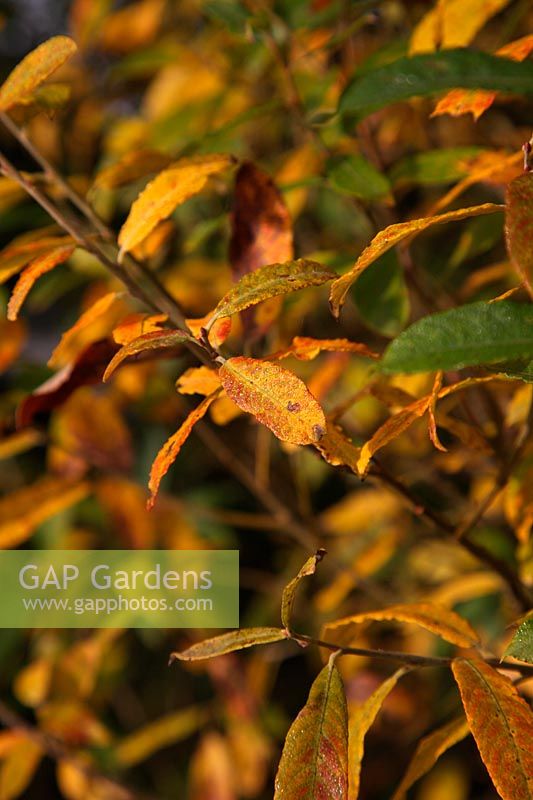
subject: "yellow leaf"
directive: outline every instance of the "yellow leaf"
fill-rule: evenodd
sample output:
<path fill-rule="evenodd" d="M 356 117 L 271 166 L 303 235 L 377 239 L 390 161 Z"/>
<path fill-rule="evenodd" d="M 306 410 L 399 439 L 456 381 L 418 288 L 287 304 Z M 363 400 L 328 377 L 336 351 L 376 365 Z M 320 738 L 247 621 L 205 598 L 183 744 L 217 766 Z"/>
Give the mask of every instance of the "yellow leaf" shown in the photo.
<path fill-rule="evenodd" d="M 188 780 L 190 800 L 237 800 L 237 795 L 235 787 L 235 765 L 231 755 L 227 741 L 217 731 L 209 731 L 203 734 L 198 747 L 192 759 Z"/>
<path fill-rule="evenodd" d="M 404 432 L 419 418 L 424 415 L 428 408 L 431 397 L 424 397 L 407 406 L 387 420 L 362 447 L 360 456 L 356 466 L 361 475 L 366 474 L 371 459 L 376 452 L 399 436 Z"/>
<path fill-rule="evenodd" d="M 37 87 L 75 53 L 77 48 L 73 40 L 66 36 L 56 36 L 46 41 L 28 54 L 12 71 L 0 89 L 0 111 L 6 111 L 18 103 L 27 102 Z"/>
<path fill-rule="evenodd" d="M 439 0 L 435 7 L 424 16 L 412 35 L 409 50 L 410 54 L 432 52 L 437 49 L 460 47 L 468 46 L 488 20 L 509 4 L 510 0 Z"/>
<path fill-rule="evenodd" d="M 292 613 L 297 589 L 300 583 L 303 578 L 314 574 L 318 563 L 322 560 L 325 554 L 325 550 L 320 549 L 306 561 L 296 576 L 285 587 L 282 594 L 281 609 L 281 618 L 283 626 L 289 631 Z"/>
<path fill-rule="evenodd" d="M 327 623 L 322 637 L 330 641 L 333 634 L 335 643 L 342 639 L 342 643 L 353 640 L 360 624 L 370 621 L 395 621 L 416 624 L 450 642 L 460 647 L 471 647 L 479 642 L 479 638 L 469 623 L 453 611 L 430 603 L 421 602 L 417 603 L 396 605 L 382 610 L 364 612 Z"/>
<path fill-rule="evenodd" d="M 359 475 L 357 464 L 360 457 L 360 448 L 355 446 L 340 427 L 327 420 L 327 427 L 326 432 L 319 442 L 315 444 L 316 449 L 320 452 L 325 461 L 334 466 L 347 466 L 354 474 Z"/>
<path fill-rule="evenodd" d="M 135 181 L 143 177 L 160 171 L 169 166 L 172 161 L 171 156 L 152 150 L 145 149 L 129 151 L 114 163 L 102 169 L 95 178 L 93 186 L 98 188 L 113 189 Z"/>
<path fill-rule="evenodd" d="M 440 215 L 407 221 L 390 225 L 378 233 L 373 239 L 370 244 L 361 254 L 353 267 L 332 284 L 330 295 L 330 303 L 333 315 L 338 317 L 348 291 L 364 270 L 383 254 L 409 237 L 417 235 L 434 225 L 492 213 L 502 210 L 503 206 L 491 203 L 486 203 L 481 205 L 459 209 Z"/>
<path fill-rule="evenodd" d="M 118 239 L 122 254 L 129 251 L 142 241 L 162 219 L 166 218 L 181 204 L 204 188 L 210 176 L 225 169 L 234 162 L 231 156 L 214 154 L 183 159 L 161 172 L 147 186 L 132 205 L 129 215 L 120 232 Z"/>
<path fill-rule="evenodd" d="M 291 345 L 287 348 L 273 354 L 268 358 L 279 360 L 291 356 L 293 356 L 301 360 L 312 360 L 318 356 L 321 352 L 346 352 L 355 354 L 374 359 L 379 358 L 379 355 L 362 343 L 352 342 L 346 339 L 331 339 L 323 340 L 298 336 L 293 338 Z"/>
<path fill-rule="evenodd" d="M 319 441 L 326 431 L 326 421 L 323 411 L 303 382 L 292 373 L 278 366 L 264 361 L 243 357 L 236 357 L 227 360 L 219 371 L 221 382 L 228 396 L 243 410 L 255 416 L 257 420 L 268 427 L 280 440 L 299 445 L 313 444 Z"/>
<path fill-rule="evenodd" d="M 520 697 L 513 683 L 479 658 L 460 658 L 453 660 L 452 669 L 459 688 L 468 723 L 477 745 L 482 759 L 499 794 L 505 800 L 531 800 L 533 796 L 533 712 L 524 699 Z"/>
<path fill-rule="evenodd" d="M 30 264 L 21 274 L 12 292 L 7 309 L 7 316 L 9 320 L 13 321 L 17 318 L 19 310 L 36 280 L 43 275 L 51 270 L 56 266 L 66 261 L 71 256 L 75 249 L 75 245 L 63 245 L 33 260 Z"/>
<path fill-rule="evenodd" d="M 357 800 L 359 792 L 361 765 L 364 753 L 364 741 L 366 734 L 374 722 L 385 700 L 400 678 L 409 671 L 408 668 L 402 667 L 386 680 L 362 704 L 349 706 L 349 735 L 348 756 L 349 760 L 348 787 L 348 800 Z"/>
<path fill-rule="evenodd" d="M 192 367 L 185 371 L 178 379 L 176 383 L 177 392 L 184 395 L 199 394 L 206 396 L 214 392 L 220 385 L 220 380 L 218 372 L 206 366 Z"/>
<path fill-rule="evenodd" d="M 158 453 L 152 465 L 148 484 L 151 495 L 147 504 L 148 509 L 152 509 L 158 493 L 161 480 L 167 472 L 169 468 L 176 458 L 194 426 L 206 413 L 210 405 L 217 396 L 220 390 L 218 390 L 204 399 L 196 408 L 192 410 L 178 430 L 168 439 Z"/>
<path fill-rule="evenodd" d="M 257 645 L 267 644 L 287 639 L 287 632 L 280 628 L 268 627 L 258 627 L 256 628 L 241 628 L 195 644 L 183 651 L 172 653 L 170 658 L 171 662 L 175 660 L 192 661 L 206 659 L 251 647 Z"/>
<path fill-rule="evenodd" d="M 0 318 L 0 374 L 8 369 L 18 356 L 21 350 L 25 340 L 25 328 L 23 323 L 19 320 L 12 322 Z"/>
<path fill-rule="evenodd" d="M 12 492 L 0 500 L 0 549 L 10 548 L 28 539 L 38 525 L 47 519 L 83 499 L 88 495 L 91 486 L 86 482 L 73 483 L 52 477 L 42 479 L 29 486 Z"/>
<path fill-rule="evenodd" d="M 178 347 L 186 342 L 191 341 L 191 337 L 187 334 L 179 330 L 173 330 L 163 329 L 150 332 L 130 341 L 117 352 L 107 367 L 103 377 L 103 382 L 107 381 L 123 361 L 144 352 Z"/>
<path fill-rule="evenodd" d="M 48 658 L 41 658 L 30 663 L 19 672 L 16 677 L 13 686 L 13 691 L 18 700 L 23 704 L 29 707 L 35 708 L 42 704 L 46 699 L 50 688 L 54 664 L 52 659 Z"/>
<path fill-rule="evenodd" d="M 394 794 L 392 800 L 402 800 L 412 785 L 432 768 L 440 756 L 455 744 L 465 738 L 469 732 L 468 724 L 462 714 L 461 716 L 447 723 L 420 740 L 406 772 Z"/>
<path fill-rule="evenodd" d="M 28 450 L 45 442 L 45 438 L 42 432 L 36 429 L 31 428 L 27 428 L 22 430 L 18 431 L 4 439 L 0 440 L 0 461 L 6 459 L 10 458 Z"/>
<path fill-rule="evenodd" d="M 124 738 L 114 750 L 114 757 L 117 764 L 124 768 L 128 768 L 144 761 L 157 751 L 188 738 L 204 724 L 208 717 L 206 710 L 195 706 L 170 713 L 147 725 Z"/>
<path fill-rule="evenodd" d="M 21 733 L 19 739 L 14 742 L 0 765 L 0 794 L 1 800 L 11 800 L 20 796 L 29 785 L 41 760 L 43 753 L 42 748 L 31 739 Z"/>
<path fill-rule="evenodd" d="M 38 229 L 15 239 L 8 245 L 0 251 L 0 283 L 3 283 L 32 261 L 46 255 L 57 248 L 73 243 L 70 237 L 62 236 L 46 235 L 47 229 Z"/>

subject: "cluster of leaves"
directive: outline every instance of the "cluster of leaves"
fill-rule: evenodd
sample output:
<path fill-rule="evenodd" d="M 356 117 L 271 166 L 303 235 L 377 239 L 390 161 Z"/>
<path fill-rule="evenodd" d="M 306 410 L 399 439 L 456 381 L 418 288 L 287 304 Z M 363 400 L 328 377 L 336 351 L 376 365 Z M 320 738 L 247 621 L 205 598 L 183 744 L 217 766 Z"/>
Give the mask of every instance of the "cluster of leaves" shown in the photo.
<path fill-rule="evenodd" d="M 38 631 L 2 637 L 0 651 L 13 665 L 1 679 L 10 703 L 0 702 L 0 798 L 15 798 L 37 783 L 72 800 L 185 796 L 193 800 L 259 797 L 293 798 L 405 797 L 420 778 L 424 798 L 482 796 L 490 780 L 503 800 L 533 798 L 532 640 L 533 528 L 533 171 L 527 118 L 533 86 L 533 14 L 526 3 L 441 0 L 424 9 L 405 3 L 278 2 L 136 0 L 116 10 L 108 0 L 73 0 L 69 36 L 55 36 L 24 57 L 0 87 L 2 238 L 0 269 L 6 315 L 0 323 L 1 414 L 0 419 L 0 547 L 240 547 L 245 627 L 214 638 L 203 632 L 171 654 L 175 667 L 163 673 L 161 657 L 176 647 L 175 632 L 98 631 L 74 640 L 62 631 Z M 295 610 L 296 591 L 306 576 L 315 588 L 305 609 Z M 313 684 L 305 702 L 302 669 Z M 281 627 L 271 627 L 280 597 Z M 373 743 L 361 769 L 367 732 Z M 304 553 L 315 552 L 292 579 Z M 461 757 L 444 755 L 457 744 Z"/>

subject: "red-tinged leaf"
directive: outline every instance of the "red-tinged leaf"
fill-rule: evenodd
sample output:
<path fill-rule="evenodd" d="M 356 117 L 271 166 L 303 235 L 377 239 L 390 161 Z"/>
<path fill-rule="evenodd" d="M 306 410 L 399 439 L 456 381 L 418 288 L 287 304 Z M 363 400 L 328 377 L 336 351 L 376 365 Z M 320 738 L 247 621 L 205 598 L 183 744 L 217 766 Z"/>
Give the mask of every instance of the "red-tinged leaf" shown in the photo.
<path fill-rule="evenodd" d="M 48 253 L 37 258 L 22 272 L 13 290 L 8 304 L 7 313 L 8 319 L 12 321 L 16 319 L 19 311 L 23 303 L 36 280 L 43 275 L 51 270 L 56 266 L 66 261 L 71 256 L 75 249 L 75 245 L 64 245 L 53 250 Z"/>
<path fill-rule="evenodd" d="M 469 734 L 469 728 L 466 720 L 462 714 L 461 716 L 447 723 L 420 740 L 406 772 L 394 794 L 391 800 L 404 800 L 406 793 L 416 781 L 430 770 L 444 752 L 463 739 Z"/>
<path fill-rule="evenodd" d="M 132 205 L 129 215 L 120 232 L 118 240 L 122 254 L 129 251 L 146 238 L 159 222 L 169 216 L 178 206 L 202 190 L 211 176 L 225 169 L 233 163 L 232 156 L 212 154 L 183 159 L 161 172 L 150 182 Z"/>
<path fill-rule="evenodd" d="M 481 757 L 498 792 L 504 800 L 531 800 L 533 796 L 533 714 L 530 707 L 519 694 L 512 682 L 480 659 L 481 658 L 455 659 L 452 666 L 454 676 L 459 687 L 469 726 L 478 747 Z"/>
<path fill-rule="evenodd" d="M 301 360 L 312 360 L 318 356 L 321 352 L 346 352 L 374 359 L 378 359 L 380 355 L 373 351 L 365 344 L 350 341 L 346 339 L 333 339 L 323 340 L 298 336 L 293 338 L 291 346 L 274 354 L 268 358 L 279 360 L 291 356 L 293 356 Z"/>
<path fill-rule="evenodd" d="M 364 753 L 364 742 L 366 734 L 374 722 L 385 700 L 400 678 L 409 671 L 407 667 L 402 667 L 386 680 L 362 703 L 358 705 L 350 706 L 349 711 L 349 745 L 348 749 L 349 761 L 349 775 L 348 800 L 357 800 L 359 796 L 361 766 Z"/>
<path fill-rule="evenodd" d="M 287 735 L 275 782 L 274 800 L 346 800 L 348 789 L 348 723 L 346 699 L 341 678 L 332 656 L 313 684 L 306 704 L 291 726 Z"/>
<path fill-rule="evenodd" d="M 208 332 L 208 341 L 216 348 L 223 344 L 231 333 L 232 325 L 232 319 L 229 317 L 218 319 L 212 326 Z M 186 321 L 188 326 L 195 338 L 201 338 L 203 330 L 210 319 L 211 315 L 210 313 L 201 318 L 187 319 Z"/>
<path fill-rule="evenodd" d="M 108 380 L 122 362 L 129 358 L 136 356 L 143 353 L 164 349 L 174 349 L 182 345 L 186 342 L 191 341 L 191 337 L 186 333 L 179 330 L 165 330 L 158 330 L 147 333 L 131 341 L 120 349 L 115 355 L 109 364 L 103 376 L 104 382 Z"/>
<path fill-rule="evenodd" d="M 482 90 L 456 89 L 447 93 L 437 104 L 431 116 L 436 116 L 444 114 L 455 116 L 471 113 L 476 121 L 492 105 L 498 94 L 497 92 Z M 528 35 L 508 44 L 496 51 L 495 55 L 503 57 L 519 62 L 524 60 L 533 50 L 533 35 Z"/>
<path fill-rule="evenodd" d="M 157 455 L 152 465 L 149 482 L 148 484 L 151 495 L 147 503 L 147 509 L 153 508 L 159 490 L 160 482 L 176 458 L 196 423 L 204 416 L 212 402 L 220 394 L 218 390 L 204 399 L 196 408 L 192 410 L 178 430 L 167 440 Z"/>
<path fill-rule="evenodd" d="M 77 49 L 75 42 L 67 36 L 56 36 L 46 41 L 28 54 L 12 71 L 0 89 L 0 111 L 6 111 L 18 103 L 27 102 L 37 87 L 73 55 Z"/>
<path fill-rule="evenodd" d="M 218 320 L 242 311 L 267 299 L 297 291 L 307 287 L 321 285 L 335 278 L 335 272 L 317 262 L 304 259 L 282 263 L 274 263 L 263 266 L 251 273 L 245 274 L 234 287 L 224 296 L 215 309 L 206 327 L 208 330 Z"/>
<path fill-rule="evenodd" d="M 357 465 L 357 469 L 362 476 L 367 472 L 371 459 L 376 452 L 388 444 L 407 430 L 414 422 L 425 414 L 428 408 L 430 400 L 430 396 L 422 398 L 407 406 L 387 420 L 362 447 L 360 456 Z"/>
<path fill-rule="evenodd" d="M 30 425 L 38 415 L 48 412 L 64 403 L 77 388 L 84 385 L 96 384 L 101 382 L 106 366 L 118 348 L 111 340 L 105 339 L 89 345 L 73 363 L 57 373 L 39 387 L 35 391 L 22 401 L 17 410 L 17 427 L 25 427 Z"/>
<path fill-rule="evenodd" d="M 293 257 L 293 239 L 290 215 L 279 191 L 270 177 L 263 171 L 250 162 L 246 162 L 241 165 L 236 175 L 232 223 L 232 232 L 229 250 L 230 263 L 236 280 L 266 264 L 289 262 Z"/>
<path fill-rule="evenodd" d="M 284 640 L 287 638 L 287 632 L 280 628 L 268 627 L 259 627 L 255 628 L 241 628 L 195 644 L 183 651 L 173 652 L 170 658 L 171 662 L 175 660 L 188 661 L 200 660 L 222 655 L 254 646 L 266 644 Z"/>
<path fill-rule="evenodd" d="M 486 214 L 494 213 L 502 209 L 501 205 L 490 203 L 486 203 L 481 205 L 459 209 L 443 214 L 390 225 L 377 234 L 361 254 L 352 268 L 332 284 L 330 295 L 330 305 L 334 316 L 338 317 L 350 288 L 364 270 L 378 258 L 386 252 L 406 239 L 419 234 L 432 226 Z"/>
<path fill-rule="evenodd" d="M 370 621 L 394 621 L 415 624 L 460 647 L 470 647 L 479 643 L 479 637 L 467 621 L 455 612 L 432 603 L 421 602 L 409 604 L 402 604 L 376 611 L 370 611 L 348 616 L 336 621 L 327 623 L 324 629 L 324 638 L 330 641 L 332 636 L 335 643 L 345 643 L 352 640 L 357 634 L 360 625 Z"/>
<path fill-rule="evenodd" d="M 306 561 L 298 573 L 285 587 L 282 594 L 281 609 L 281 618 L 283 626 L 290 632 L 291 617 L 297 589 L 303 578 L 314 574 L 318 563 L 322 560 L 325 554 L 324 550 L 320 549 Z"/>
<path fill-rule="evenodd" d="M 313 444 L 319 441 L 326 431 L 326 421 L 323 411 L 303 382 L 292 373 L 278 366 L 264 361 L 243 357 L 235 357 L 227 360 L 219 371 L 220 380 L 228 396 L 243 410 L 251 414 L 260 422 L 268 427 L 280 440 L 300 445 Z"/>
<path fill-rule="evenodd" d="M 505 227 L 507 248 L 511 261 L 523 280 L 530 285 L 533 283 L 533 248 L 531 244 L 533 240 L 533 172 L 528 172 L 516 178 L 507 186 L 506 201 L 506 218 Z"/>

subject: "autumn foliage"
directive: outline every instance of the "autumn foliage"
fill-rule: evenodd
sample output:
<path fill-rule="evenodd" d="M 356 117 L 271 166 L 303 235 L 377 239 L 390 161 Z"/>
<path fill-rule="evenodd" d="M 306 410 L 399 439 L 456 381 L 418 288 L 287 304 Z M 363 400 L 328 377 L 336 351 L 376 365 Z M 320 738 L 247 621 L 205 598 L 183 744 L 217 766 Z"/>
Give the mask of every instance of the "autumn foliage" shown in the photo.
<path fill-rule="evenodd" d="M 61 796 L 70 800 L 275 798 L 279 800 L 480 799 L 533 800 L 533 137 L 533 11 L 528 3 L 481 0 L 370 3 L 323 0 L 132 0 L 72 0 L 64 33 L 45 41 L 6 71 L 0 90 L 0 301 L 0 548 L 69 549 L 240 549 L 242 625 L 239 630 L 3 630 L 0 714 L 0 800 Z"/>

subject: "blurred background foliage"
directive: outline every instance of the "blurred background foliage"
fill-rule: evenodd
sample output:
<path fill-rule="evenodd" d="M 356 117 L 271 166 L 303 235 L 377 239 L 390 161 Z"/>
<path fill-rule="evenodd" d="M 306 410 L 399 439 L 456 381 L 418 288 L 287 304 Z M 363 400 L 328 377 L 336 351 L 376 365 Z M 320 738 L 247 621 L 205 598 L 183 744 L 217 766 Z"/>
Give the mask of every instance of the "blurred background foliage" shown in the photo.
<path fill-rule="evenodd" d="M 85 386 L 35 419 L 35 427 L 16 433 L 15 412 L 21 401 L 59 368 L 67 367 L 92 343 L 107 338 L 126 315 L 142 310 L 123 295 L 62 345 L 51 368 L 47 363 L 65 331 L 103 295 L 122 289 L 93 258 L 79 249 L 70 260 L 39 280 L 29 297 L 21 321 L 0 321 L 0 540 L 3 545 L 42 548 L 239 548 L 241 556 L 241 625 L 277 625 L 280 590 L 309 554 L 295 528 L 319 539 L 329 552 L 297 610 L 297 629 L 316 633 L 325 620 L 393 603 L 432 600 L 461 612 L 501 655 L 510 623 L 520 612 L 501 578 L 428 521 L 420 509 L 423 504 L 457 525 L 492 486 L 506 445 L 526 416 L 532 387 L 511 382 L 472 390 L 446 407 L 464 425 L 439 429 L 447 452 L 436 452 L 422 420 L 382 452 L 383 480 L 361 481 L 302 448 L 282 447 L 267 431 L 223 405 L 213 414 L 223 451 L 192 436 L 168 476 L 154 512 L 145 511 L 147 477 L 154 455 L 188 408 L 173 386 L 178 375 L 194 363 L 189 355 L 125 365 L 108 385 Z M 47 110 L 21 107 L 14 116 L 40 151 L 66 175 L 116 231 L 149 176 L 146 169 L 125 177 L 106 170 L 137 151 L 156 150 L 161 158 L 224 151 L 254 162 L 274 178 L 292 217 L 296 255 L 316 258 L 341 271 L 351 264 L 376 231 L 393 222 L 481 202 L 502 202 L 505 183 L 521 171 L 519 150 L 531 134 L 531 102 L 501 97 L 476 123 L 470 115 L 430 117 L 435 101 L 422 98 L 391 106 L 354 125 L 333 115 L 341 90 L 355 70 L 387 63 L 409 52 L 414 30 L 434 4 L 428 2 L 316 0 L 252 2 L 233 0 L 73 0 L 6 0 L 1 4 L 0 67 L 4 76 L 33 46 L 57 32 L 73 35 L 81 52 L 52 78 L 57 90 Z M 270 797 L 281 745 L 320 665 L 320 652 L 284 643 L 193 665 L 167 667 L 168 652 L 208 634 L 175 630 L 105 631 L 5 630 L 0 633 L 1 695 L 33 726 L 91 763 L 92 777 L 20 732 L 17 741 L 0 738 L 0 781 L 16 773 L 23 798 L 111 798 L 130 795 L 95 775 L 109 775 L 142 797 L 222 800 Z M 408 264 L 392 252 L 378 260 L 352 290 L 340 324 L 329 315 L 326 290 L 310 289 L 287 298 L 277 322 L 251 351 L 261 355 L 286 345 L 295 334 L 363 341 L 379 351 L 414 318 L 460 303 L 495 297 L 519 283 L 507 260 L 502 236 L 503 214 L 435 228 L 414 242 Z M 232 284 L 228 255 L 232 202 L 231 178 L 221 177 L 211 190 L 180 207 L 138 251 L 193 319 L 207 314 Z M 406 677 L 392 692 L 367 740 L 361 798 L 389 798 L 421 736 L 459 710 L 459 699 L 446 670 L 425 670 Z M 366 440 L 388 415 L 388 392 L 376 390 L 370 361 L 343 353 L 323 353 L 316 361 L 290 363 L 329 412 L 337 410 L 355 443 Z M 533 561 L 530 547 L 532 450 L 471 535 L 531 583 Z M 411 792 L 419 800 L 487 800 L 495 795 L 471 738 L 463 740 Z M 489 52 L 533 31 L 530 0 L 503 3 L 472 36 L 473 47 Z M 46 214 L 14 185 L 0 179 L 0 243 L 50 224 Z M 392 624 L 361 627 L 358 644 L 437 655 L 452 651 L 424 630 Z M 347 657 L 340 662 L 350 704 L 367 696 L 391 670 L 387 663 Z M 387 384 L 419 397 L 431 390 L 432 374 L 387 379 Z M 4 129 L 0 147 L 23 171 L 36 166 Z M 239 481 L 230 461 L 245 467 L 256 487 L 255 494 Z M 283 509 L 276 517 L 260 500 L 274 496 Z M 0 293 L 4 306 L 15 279 L 9 276 Z M 237 325 L 228 348 L 242 353 Z"/>

